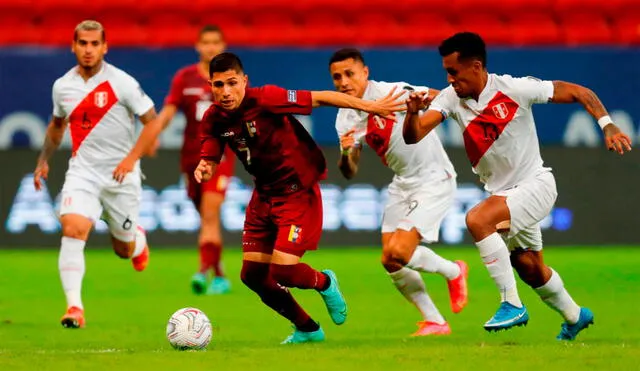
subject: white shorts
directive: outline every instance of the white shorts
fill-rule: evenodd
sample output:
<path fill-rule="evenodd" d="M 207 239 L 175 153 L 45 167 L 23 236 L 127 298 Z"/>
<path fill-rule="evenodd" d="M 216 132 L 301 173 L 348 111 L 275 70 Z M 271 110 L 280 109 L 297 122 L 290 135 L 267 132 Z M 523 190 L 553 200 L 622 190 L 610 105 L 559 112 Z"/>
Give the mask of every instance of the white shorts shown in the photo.
<path fill-rule="evenodd" d="M 428 243 L 437 242 L 441 224 L 454 200 L 456 185 L 455 177 L 427 183 L 411 189 L 404 189 L 393 182 L 388 186 L 388 199 L 385 209 L 382 222 L 382 233 L 389 233 L 394 232 L 398 229 L 409 231 L 414 228 L 420 233 L 423 242 Z"/>
<path fill-rule="evenodd" d="M 544 172 L 531 179 L 505 191 L 496 192 L 495 195 L 507 197 L 506 201 L 511 215 L 510 228 L 508 233 L 504 237 L 510 250 L 517 248 L 530 249 L 536 251 L 541 250 L 543 245 L 541 230 L 539 222 L 550 214 L 557 198 L 557 191 L 554 175 L 550 172 Z"/>
<path fill-rule="evenodd" d="M 112 180 L 106 181 L 88 174 L 80 176 L 75 173 L 67 172 L 61 194 L 60 215 L 71 214 L 78 214 L 86 217 L 94 223 L 101 217 L 106 222 L 113 237 L 124 242 L 134 242 L 141 199 L 141 178 L 134 173 L 127 175 L 123 183 L 119 184 Z"/>

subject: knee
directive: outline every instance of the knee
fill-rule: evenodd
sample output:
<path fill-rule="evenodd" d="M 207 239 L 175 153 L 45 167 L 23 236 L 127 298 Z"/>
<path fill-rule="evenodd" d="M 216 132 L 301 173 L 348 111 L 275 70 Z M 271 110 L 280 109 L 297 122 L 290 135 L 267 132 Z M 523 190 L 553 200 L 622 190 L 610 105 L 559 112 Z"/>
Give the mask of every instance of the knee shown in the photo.
<path fill-rule="evenodd" d="M 126 242 L 118 240 L 114 238 L 112 241 L 113 249 L 116 255 L 123 259 L 128 259 L 132 257 L 135 249 L 135 241 L 130 242 Z"/>
<path fill-rule="evenodd" d="M 62 228 L 62 236 L 86 241 L 91 227 L 90 225 L 88 226 L 80 225 L 76 223 L 63 223 Z"/>
<path fill-rule="evenodd" d="M 248 261 L 244 261 L 241 271 L 241 280 L 243 284 L 253 291 L 258 292 L 262 287 L 267 277 L 268 273 L 268 264 L 252 262 Z"/>
<path fill-rule="evenodd" d="M 383 246 L 383 251 L 381 261 L 386 270 L 391 272 L 399 270 L 409 262 L 412 251 L 416 248 L 412 244 L 408 244 L 407 242 L 400 239 L 392 238 L 387 245 Z"/>
<path fill-rule="evenodd" d="M 486 224 L 480 212 L 475 209 L 473 209 L 468 212 L 466 216 L 465 221 L 467 228 L 471 234 L 475 236 L 481 232 L 485 228 Z"/>

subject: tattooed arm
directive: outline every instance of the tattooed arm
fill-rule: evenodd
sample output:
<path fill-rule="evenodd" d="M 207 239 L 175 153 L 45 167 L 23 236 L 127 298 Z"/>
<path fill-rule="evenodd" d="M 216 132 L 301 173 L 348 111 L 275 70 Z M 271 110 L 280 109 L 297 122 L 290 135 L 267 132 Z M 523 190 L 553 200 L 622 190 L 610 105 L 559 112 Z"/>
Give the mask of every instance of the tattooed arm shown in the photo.
<path fill-rule="evenodd" d="M 551 102 L 556 103 L 580 103 L 591 116 L 597 120 L 604 133 L 606 145 L 609 150 L 618 152 L 620 154 L 631 150 L 631 139 L 619 129 L 611 120 L 606 109 L 596 94 L 591 90 L 581 85 L 560 81 L 553 81 L 554 93 Z"/>
<path fill-rule="evenodd" d="M 34 174 L 34 185 L 36 190 L 40 190 L 42 186 L 42 179 L 47 179 L 49 168 L 48 161 L 59 146 L 63 138 L 65 130 L 66 130 L 67 122 L 64 118 L 59 118 L 54 116 L 49 125 L 46 132 L 44 144 L 37 161 L 37 165 Z"/>

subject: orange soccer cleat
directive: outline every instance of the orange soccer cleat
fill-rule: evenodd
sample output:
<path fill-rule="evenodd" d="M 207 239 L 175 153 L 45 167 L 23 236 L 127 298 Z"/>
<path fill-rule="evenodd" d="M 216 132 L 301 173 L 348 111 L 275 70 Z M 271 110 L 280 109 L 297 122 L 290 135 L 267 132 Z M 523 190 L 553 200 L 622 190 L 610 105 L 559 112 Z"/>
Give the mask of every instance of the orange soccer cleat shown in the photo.
<path fill-rule="evenodd" d="M 61 324 L 66 328 L 84 328 L 85 324 L 84 311 L 80 308 L 75 306 L 71 306 L 73 307 L 68 308 L 66 312 L 61 319 Z"/>
<path fill-rule="evenodd" d="M 410 336 L 416 337 L 417 336 L 444 335 L 448 335 L 452 333 L 448 323 L 440 324 L 433 322 L 426 321 L 418 322 L 419 329 L 414 333 Z"/>
<path fill-rule="evenodd" d="M 450 298 L 450 303 L 453 313 L 459 313 L 467 305 L 468 301 L 468 288 L 467 284 L 468 270 L 468 266 L 464 261 L 458 260 L 454 262 L 460 267 L 460 272 L 459 276 L 451 280 L 448 280 L 448 286 Z"/>
<path fill-rule="evenodd" d="M 149 256 L 150 254 L 148 245 L 146 245 L 142 253 L 138 256 L 131 259 L 133 266 L 136 271 L 144 271 L 148 264 L 149 260 Z"/>

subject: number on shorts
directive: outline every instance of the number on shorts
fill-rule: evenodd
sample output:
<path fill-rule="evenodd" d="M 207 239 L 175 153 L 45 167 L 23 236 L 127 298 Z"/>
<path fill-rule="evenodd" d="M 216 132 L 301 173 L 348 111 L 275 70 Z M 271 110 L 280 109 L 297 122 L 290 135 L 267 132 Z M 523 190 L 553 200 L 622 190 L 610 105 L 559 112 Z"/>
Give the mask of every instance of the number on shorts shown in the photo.
<path fill-rule="evenodd" d="M 212 102 L 207 100 L 201 100 L 196 103 L 196 111 L 195 115 L 197 121 L 201 121 L 205 113 L 208 109 L 211 106 Z"/>
<path fill-rule="evenodd" d="M 132 226 L 132 221 L 131 221 L 128 216 L 124 222 L 123 221 L 122 228 L 125 230 L 130 230 Z"/>
<path fill-rule="evenodd" d="M 418 205 L 418 201 L 416 200 L 410 200 L 409 203 L 409 210 L 406 215 L 407 216 L 411 214 L 417 207 Z"/>

